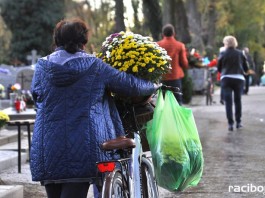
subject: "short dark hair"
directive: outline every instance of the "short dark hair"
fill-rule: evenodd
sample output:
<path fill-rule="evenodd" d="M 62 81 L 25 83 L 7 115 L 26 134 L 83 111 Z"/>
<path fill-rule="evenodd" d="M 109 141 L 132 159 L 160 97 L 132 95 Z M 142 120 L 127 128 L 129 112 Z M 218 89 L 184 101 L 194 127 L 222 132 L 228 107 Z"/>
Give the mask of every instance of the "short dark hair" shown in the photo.
<path fill-rule="evenodd" d="M 163 35 L 167 37 L 173 36 L 174 32 L 175 34 L 174 26 L 170 24 L 165 24 L 167 25 L 163 26 L 162 31 Z"/>
<path fill-rule="evenodd" d="M 54 40 L 56 46 L 63 46 L 66 51 L 70 53 L 74 53 L 78 51 L 84 45 L 88 42 L 88 27 L 85 22 L 80 19 L 75 18 L 77 19 L 62 20 L 56 24 L 56 27 L 55 27 L 53 36 Z"/>

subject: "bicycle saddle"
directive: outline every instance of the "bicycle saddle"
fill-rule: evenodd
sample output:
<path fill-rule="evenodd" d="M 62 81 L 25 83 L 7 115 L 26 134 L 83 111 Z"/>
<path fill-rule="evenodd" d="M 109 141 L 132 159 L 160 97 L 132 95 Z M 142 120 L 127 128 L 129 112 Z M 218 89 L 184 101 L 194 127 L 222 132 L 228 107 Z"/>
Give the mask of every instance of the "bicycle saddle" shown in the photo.
<path fill-rule="evenodd" d="M 134 140 L 130 138 L 127 138 L 123 136 L 121 136 L 115 139 L 112 139 L 105 142 L 101 145 L 101 147 L 103 150 L 107 150 L 122 149 L 135 148 L 136 145 Z"/>

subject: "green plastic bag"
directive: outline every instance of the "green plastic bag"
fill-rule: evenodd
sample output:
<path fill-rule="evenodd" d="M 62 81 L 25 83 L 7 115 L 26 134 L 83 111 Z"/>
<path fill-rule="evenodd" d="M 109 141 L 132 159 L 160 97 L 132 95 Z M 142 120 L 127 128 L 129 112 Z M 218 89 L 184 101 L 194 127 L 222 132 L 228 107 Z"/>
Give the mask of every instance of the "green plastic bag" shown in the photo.
<path fill-rule="evenodd" d="M 159 90 L 158 97 L 152 120 L 147 123 L 147 138 L 152 155 L 153 162 L 157 179 L 158 185 L 170 191 L 181 191 L 190 186 L 196 186 L 199 182 L 202 176 L 204 160 L 203 159 L 202 148 L 193 114 L 191 109 L 185 108 L 179 105 L 172 92 L 166 90 L 165 101 L 161 90 Z"/>

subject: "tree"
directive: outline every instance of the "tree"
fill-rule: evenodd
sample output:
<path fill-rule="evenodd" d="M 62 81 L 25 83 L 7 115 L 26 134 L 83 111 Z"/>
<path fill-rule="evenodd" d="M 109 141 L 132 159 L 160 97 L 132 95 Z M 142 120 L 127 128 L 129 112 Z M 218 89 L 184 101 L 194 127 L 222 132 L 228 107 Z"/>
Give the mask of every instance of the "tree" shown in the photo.
<path fill-rule="evenodd" d="M 154 40 L 156 41 L 160 39 L 161 32 L 162 28 L 162 17 L 161 8 L 158 0 L 143 0 L 143 9 L 144 19 L 144 23 L 145 29 L 147 26 L 150 31 Z"/>
<path fill-rule="evenodd" d="M 141 29 L 141 24 L 138 16 L 138 12 L 139 4 L 140 4 L 139 0 L 132 0 L 132 6 L 134 13 L 133 12 L 134 18 L 134 27 L 133 29 L 139 32 Z"/>
<path fill-rule="evenodd" d="M 187 0 L 185 4 L 185 8 L 187 9 L 187 14 L 189 26 L 189 28 L 191 36 L 191 40 L 190 45 L 194 48 L 200 51 L 203 51 L 205 46 L 203 41 L 203 37 L 204 37 L 202 33 L 203 33 L 202 27 L 201 14 L 199 10 L 199 2 L 195 0 Z"/>
<path fill-rule="evenodd" d="M 0 64 L 3 63 L 7 63 L 8 61 L 6 54 L 8 53 L 10 44 L 11 36 L 11 32 L 8 30 L 6 25 L 3 20 L 1 16 L 0 17 L 0 47 L 1 45 L 0 52 Z"/>
<path fill-rule="evenodd" d="M 88 43 L 86 46 L 86 50 L 91 53 L 97 52 L 100 50 L 102 43 L 108 35 L 114 32 L 115 26 L 114 13 L 115 15 L 115 3 L 111 0 L 84 0 L 74 1 L 70 0 L 66 0 L 66 17 L 78 17 L 85 21 L 89 26 L 89 33 L 90 35 Z M 122 30 L 117 30 L 120 31 Z"/>
<path fill-rule="evenodd" d="M 3 0 L 0 2 L 1 10 L 1 14 L 8 28 L 12 32 L 12 36 L 9 55 L 12 60 L 16 60 L 17 59 L 25 63 L 27 62 L 26 57 L 31 51 L 33 49 L 37 50 L 40 55 L 44 55 L 48 54 L 51 50 L 52 42 L 52 35 L 55 24 L 60 20 L 64 18 L 64 0 L 48 0 L 44 1 L 26 0 L 21 1 L 19 0 Z"/>
<path fill-rule="evenodd" d="M 185 43 L 186 44 L 191 42 L 191 38 L 190 36 L 188 22 L 186 10 L 184 6 L 184 4 L 182 0 L 164 0 L 163 3 L 163 25 L 170 23 L 174 26 L 175 26 L 177 37 L 177 39 Z"/>
<path fill-rule="evenodd" d="M 114 32 L 116 32 L 125 31 L 124 16 L 124 7 L 123 0 L 115 0 L 115 27 Z"/>
<path fill-rule="evenodd" d="M 226 0 L 224 1 L 218 0 L 217 6 L 218 12 L 218 20 L 216 25 L 217 31 L 216 40 L 221 44 L 222 40 L 225 35 L 234 35 L 237 39 L 239 44 L 239 48 L 243 48 L 244 46 L 248 46 L 256 64 L 258 67 L 256 71 L 259 71 L 259 75 L 261 75 L 260 71 L 263 64 L 265 51 L 265 40 L 264 36 L 265 32 L 265 22 L 264 18 L 265 12 L 265 0 L 259 0 L 251 1 L 251 5 L 250 2 L 246 0 Z"/>
<path fill-rule="evenodd" d="M 163 8 L 163 19 L 162 17 L 163 25 L 164 25 L 169 23 L 173 25 L 176 24 L 176 19 L 174 15 L 175 11 L 176 12 L 175 8 L 176 8 L 175 4 L 175 0 L 164 0 L 163 3 L 162 10 Z"/>
<path fill-rule="evenodd" d="M 184 6 L 183 0 L 177 0 L 176 4 L 176 8 L 175 17 L 177 18 L 175 26 L 176 26 L 176 29 L 179 35 L 179 39 L 186 44 L 191 42 L 191 38 L 189 32 L 189 28 L 187 16 L 186 10 Z"/>

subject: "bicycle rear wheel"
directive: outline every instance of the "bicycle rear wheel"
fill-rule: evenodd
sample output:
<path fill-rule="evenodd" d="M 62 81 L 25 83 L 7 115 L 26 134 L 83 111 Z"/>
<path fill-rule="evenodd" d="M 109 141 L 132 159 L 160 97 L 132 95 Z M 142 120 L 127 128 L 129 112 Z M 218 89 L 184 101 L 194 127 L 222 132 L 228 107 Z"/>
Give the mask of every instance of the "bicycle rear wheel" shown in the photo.
<path fill-rule="evenodd" d="M 106 177 L 103 184 L 102 194 L 102 198 L 129 198 L 129 189 L 128 189 L 126 184 L 123 184 L 122 174 L 117 170 L 116 171 L 109 173 Z"/>
<path fill-rule="evenodd" d="M 143 160 L 141 164 L 141 178 L 142 196 L 144 198 L 158 198 L 158 188 L 156 183 L 156 179 L 155 179 L 153 170 L 152 169 L 152 164 L 148 159 L 144 158 L 141 160 Z"/>

